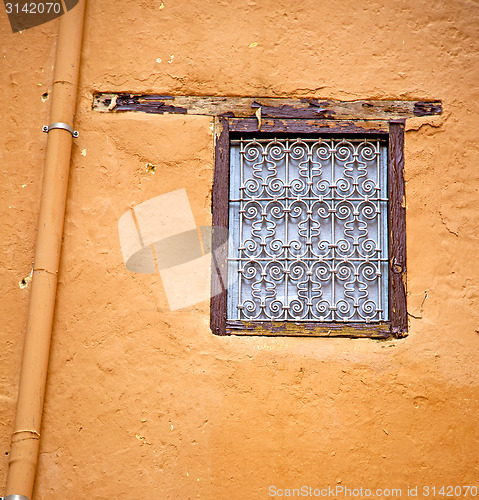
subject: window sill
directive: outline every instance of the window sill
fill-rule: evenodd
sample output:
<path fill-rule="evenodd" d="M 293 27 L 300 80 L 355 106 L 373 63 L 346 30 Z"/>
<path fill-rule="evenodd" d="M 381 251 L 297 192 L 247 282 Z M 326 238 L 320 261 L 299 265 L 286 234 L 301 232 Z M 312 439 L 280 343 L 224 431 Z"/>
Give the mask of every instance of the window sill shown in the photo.
<path fill-rule="evenodd" d="M 266 322 L 262 321 L 226 320 L 226 334 L 233 335 L 283 336 L 326 337 L 368 338 L 383 339 L 390 339 L 395 338 L 391 330 L 391 324 L 388 322 L 362 323 L 349 323 L 327 322 L 322 323 L 304 322 L 280 321 Z"/>

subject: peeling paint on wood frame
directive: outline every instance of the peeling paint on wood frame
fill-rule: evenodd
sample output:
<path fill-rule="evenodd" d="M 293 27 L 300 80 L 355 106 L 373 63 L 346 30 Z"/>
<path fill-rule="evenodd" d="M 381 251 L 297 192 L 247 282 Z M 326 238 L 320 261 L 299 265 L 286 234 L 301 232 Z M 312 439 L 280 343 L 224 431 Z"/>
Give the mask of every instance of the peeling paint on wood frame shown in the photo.
<path fill-rule="evenodd" d="M 326 323 L 303 322 L 283 321 L 261 322 L 234 320 L 226 320 L 226 334 L 243 335 L 280 336 L 332 337 L 363 338 L 367 338 L 386 339 L 393 338 L 389 322 L 377 323 Z"/>
<path fill-rule="evenodd" d="M 407 320 L 406 293 L 406 219 L 405 196 L 404 165 L 404 120 L 392 120 L 389 125 L 388 166 L 388 184 L 389 196 L 388 213 L 389 235 L 389 284 L 390 290 L 389 313 L 391 320 L 391 332 L 398 338 L 406 336 L 408 328 Z"/>
<path fill-rule="evenodd" d="M 226 277 L 227 256 L 225 247 L 222 243 L 221 237 L 228 228 L 228 208 L 229 180 L 229 133 L 228 120 L 224 118 L 215 119 L 215 165 L 212 195 L 212 221 L 213 225 L 212 240 L 212 248 L 217 249 L 212 254 L 211 298 L 210 303 L 210 328 L 214 334 L 221 335 L 225 334 L 227 304 L 227 284 L 223 282 L 222 276 Z M 214 230 L 219 227 L 219 231 Z"/>
<path fill-rule="evenodd" d="M 110 93 L 96 93 L 93 98 L 92 109 L 101 112 L 122 112 L 131 111 L 158 114 L 185 114 L 215 116 L 222 116 L 234 118 L 255 118 L 257 110 L 261 109 L 262 119 L 275 118 L 361 120 L 404 118 L 418 116 L 438 115 L 442 113 L 442 102 L 437 100 L 425 101 L 362 100 L 351 101 L 281 98 L 234 97 L 194 96 L 170 96 L 150 94 Z"/>
<path fill-rule="evenodd" d="M 357 134 L 383 134 L 387 135 L 389 130 L 388 122 L 376 120 L 349 121 L 343 120 L 281 119 L 270 119 L 262 120 L 261 129 L 259 127 L 258 121 L 252 119 L 232 118 L 228 120 L 230 132 L 255 132 L 260 130 L 263 133 L 287 133 L 310 134 L 333 133 L 344 134 L 352 133 Z"/>

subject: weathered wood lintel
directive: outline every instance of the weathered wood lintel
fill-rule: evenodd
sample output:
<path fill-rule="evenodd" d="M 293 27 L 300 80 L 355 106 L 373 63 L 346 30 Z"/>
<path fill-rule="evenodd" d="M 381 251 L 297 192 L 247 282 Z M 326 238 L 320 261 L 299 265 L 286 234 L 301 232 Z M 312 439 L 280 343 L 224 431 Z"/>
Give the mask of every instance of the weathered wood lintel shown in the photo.
<path fill-rule="evenodd" d="M 156 114 L 184 114 L 214 116 L 222 116 L 232 118 L 255 118 L 257 110 L 261 107 L 261 117 L 266 118 L 360 120 L 388 120 L 396 118 L 402 118 L 438 115 L 442 113 L 442 101 L 414 101 L 368 100 L 346 101 L 297 98 L 299 99 L 273 98 L 236 97 L 170 96 L 147 94 L 113 93 L 98 93 L 94 95 L 92 109 L 101 112 L 121 112 L 132 111 Z"/>
<path fill-rule="evenodd" d="M 317 323 L 280 321 L 266 322 L 259 322 L 235 320 L 228 320 L 226 323 L 226 333 L 236 335 L 282 336 L 330 337 L 364 338 L 387 339 L 395 338 L 391 332 L 391 326 L 388 322 L 380 323 Z"/>

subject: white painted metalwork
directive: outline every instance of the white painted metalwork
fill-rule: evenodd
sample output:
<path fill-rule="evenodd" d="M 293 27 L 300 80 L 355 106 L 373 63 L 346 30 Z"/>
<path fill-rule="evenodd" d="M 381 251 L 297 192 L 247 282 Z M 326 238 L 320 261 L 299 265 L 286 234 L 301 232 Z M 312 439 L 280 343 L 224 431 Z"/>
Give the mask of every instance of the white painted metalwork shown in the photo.
<path fill-rule="evenodd" d="M 299 138 L 251 139 L 231 140 L 229 217 L 230 241 L 228 259 L 229 282 L 234 284 L 228 289 L 228 319 L 265 321 L 282 320 L 318 322 L 376 322 L 388 319 L 387 208 L 387 144 L 379 139 L 315 139 Z"/>

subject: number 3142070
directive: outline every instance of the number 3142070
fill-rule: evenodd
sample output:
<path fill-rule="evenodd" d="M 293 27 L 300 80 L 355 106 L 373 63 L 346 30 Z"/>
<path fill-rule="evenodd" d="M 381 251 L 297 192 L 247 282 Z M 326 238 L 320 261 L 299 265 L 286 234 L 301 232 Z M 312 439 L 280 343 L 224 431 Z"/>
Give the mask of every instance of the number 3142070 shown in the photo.
<path fill-rule="evenodd" d="M 426 497 L 430 496 L 433 497 L 439 496 L 444 497 L 452 497 L 456 498 L 469 496 L 472 497 L 476 497 L 478 494 L 478 490 L 477 486 L 444 486 L 440 487 L 432 486 L 423 486 L 423 496 Z"/>
<path fill-rule="evenodd" d="M 37 2 L 39 3 L 32 2 L 28 3 L 23 4 L 15 3 L 6 3 L 6 10 L 7 14 L 19 14 L 23 13 L 28 14 L 47 14 L 52 13 L 59 14 L 61 11 L 61 6 L 60 2 Z"/>

